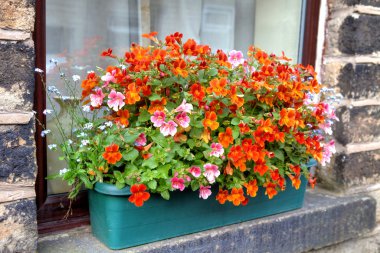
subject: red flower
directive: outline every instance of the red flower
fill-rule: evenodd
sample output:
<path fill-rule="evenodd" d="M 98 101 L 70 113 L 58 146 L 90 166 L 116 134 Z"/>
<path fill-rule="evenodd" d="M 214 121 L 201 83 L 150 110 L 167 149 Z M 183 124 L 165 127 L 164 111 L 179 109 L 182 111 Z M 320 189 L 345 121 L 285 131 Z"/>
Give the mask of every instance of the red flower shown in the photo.
<path fill-rule="evenodd" d="M 101 54 L 101 56 L 106 57 L 116 58 L 116 56 L 112 54 L 112 50 L 113 51 L 111 48 L 107 48 L 109 49 L 103 51 Z"/>
<path fill-rule="evenodd" d="M 120 152 L 117 150 L 119 150 L 119 146 L 116 144 L 112 143 L 112 144 L 106 147 L 105 146 L 105 151 L 102 156 L 110 164 L 116 164 L 120 159 L 121 161 L 122 156 Z"/>
<path fill-rule="evenodd" d="M 148 200 L 150 197 L 150 193 L 146 192 L 147 187 L 143 184 L 137 185 L 139 184 L 135 184 L 134 186 L 133 184 L 130 190 L 132 194 L 128 199 L 131 203 L 133 203 L 138 207 L 139 207 L 143 206 L 144 202 Z"/>

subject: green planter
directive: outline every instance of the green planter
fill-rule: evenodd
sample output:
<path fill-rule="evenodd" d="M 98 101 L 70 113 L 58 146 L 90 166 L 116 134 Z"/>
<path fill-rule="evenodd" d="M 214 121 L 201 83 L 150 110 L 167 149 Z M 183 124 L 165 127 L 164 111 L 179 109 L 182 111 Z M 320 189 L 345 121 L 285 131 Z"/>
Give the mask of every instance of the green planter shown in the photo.
<path fill-rule="evenodd" d="M 266 216 L 297 209 L 302 207 L 307 183 L 305 178 L 302 178 L 302 183 L 299 190 L 292 188 L 290 180 L 286 181 L 288 186 L 285 191 L 278 193 L 271 201 L 264 193 L 264 189 L 260 188 L 256 197 L 249 199 L 249 203 L 245 206 L 233 206 L 230 202 L 220 205 L 215 199 L 217 189 L 213 189 L 213 194 L 206 200 L 200 199 L 197 192 L 187 191 L 181 192 L 177 190 L 171 193 L 170 201 L 163 200 L 160 196 L 152 194 L 149 200 L 141 207 L 136 207 L 127 200 L 130 194 L 129 187 L 119 190 L 113 185 L 102 183 L 96 183 L 94 190 L 89 190 L 90 217 L 93 235 L 111 249 L 121 249 L 178 236 L 250 220 Z"/>

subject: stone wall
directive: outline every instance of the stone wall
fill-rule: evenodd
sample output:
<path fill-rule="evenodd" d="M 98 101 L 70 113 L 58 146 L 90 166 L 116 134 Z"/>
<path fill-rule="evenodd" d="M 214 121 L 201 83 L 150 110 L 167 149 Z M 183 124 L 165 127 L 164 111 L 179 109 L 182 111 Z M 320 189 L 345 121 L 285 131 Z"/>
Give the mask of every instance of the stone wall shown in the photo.
<path fill-rule="evenodd" d="M 36 252 L 37 236 L 36 209 L 34 188 L 36 173 L 36 166 L 34 132 L 33 107 L 34 85 L 34 43 L 32 39 L 35 17 L 35 0 L 1 0 L 0 5 L 0 162 L 0 252 Z"/>

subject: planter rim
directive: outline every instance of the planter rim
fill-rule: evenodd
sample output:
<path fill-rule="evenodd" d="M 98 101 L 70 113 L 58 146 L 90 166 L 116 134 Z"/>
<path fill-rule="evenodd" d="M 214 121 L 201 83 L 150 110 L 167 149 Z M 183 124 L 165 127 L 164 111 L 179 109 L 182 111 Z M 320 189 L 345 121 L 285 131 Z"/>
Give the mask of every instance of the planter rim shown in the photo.
<path fill-rule="evenodd" d="M 96 182 L 98 183 L 95 183 L 94 190 L 100 193 L 108 195 L 119 196 L 127 196 L 131 195 L 130 188 L 131 187 L 127 186 L 121 189 L 118 189 L 115 185 L 107 183 L 100 182 Z M 310 159 L 308 163 L 306 163 L 306 165 L 309 169 L 310 168 L 314 166 L 317 166 L 318 162 L 314 159 Z"/>

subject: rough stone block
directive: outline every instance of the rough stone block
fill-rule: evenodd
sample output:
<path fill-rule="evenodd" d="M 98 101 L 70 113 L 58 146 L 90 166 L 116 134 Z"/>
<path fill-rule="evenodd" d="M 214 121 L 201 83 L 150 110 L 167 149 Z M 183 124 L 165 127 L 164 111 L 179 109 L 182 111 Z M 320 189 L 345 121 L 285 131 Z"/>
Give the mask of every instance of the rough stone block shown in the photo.
<path fill-rule="evenodd" d="M 357 5 L 367 5 L 371 6 L 380 7 L 380 1 L 376 0 L 344 0 L 343 2 L 347 3 L 346 4 L 350 6 Z"/>
<path fill-rule="evenodd" d="M 0 40 L 12 40 L 16 41 L 21 40 L 25 40 L 30 38 L 31 34 L 30 32 L 20 31 L 11 30 L 1 29 L 0 27 Z"/>
<path fill-rule="evenodd" d="M 33 31 L 34 26 L 35 12 L 35 0 L 2 0 L 0 3 L 0 28 Z"/>
<path fill-rule="evenodd" d="M 337 183 L 342 185 L 348 187 L 355 185 L 366 185 L 376 183 L 380 180 L 380 150 L 373 150 L 371 151 L 361 152 L 349 154 L 340 154 L 336 156 L 335 160 L 334 169 L 336 173 L 336 177 Z"/>
<path fill-rule="evenodd" d="M 351 16 L 346 17 L 342 24 L 340 28 L 339 37 L 339 44 L 338 46 L 341 52 L 347 54 L 370 54 L 380 50 L 380 29 L 378 29 L 378 25 L 380 22 L 380 16 L 370 15 L 361 14 L 358 18 Z"/>
<path fill-rule="evenodd" d="M 350 109 L 345 106 L 337 109 L 336 113 L 340 121 L 335 123 L 334 136 L 341 144 L 345 145 L 349 143 L 372 142 L 380 141 L 380 106 L 368 106 L 354 107 Z"/>
<path fill-rule="evenodd" d="M 14 43 L 10 42 L 5 43 L 0 43 L 0 62 L 7 64 L 0 64 L 0 110 L 6 111 L 19 110 L 31 111 L 33 106 L 34 88 L 34 49 L 26 44 L 21 42 Z"/>
<path fill-rule="evenodd" d="M 367 98 L 380 97 L 380 86 L 379 82 L 380 78 L 380 65 L 374 64 L 358 64 L 354 65 L 350 63 L 343 67 L 339 76 L 337 85 L 340 89 L 341 94 L 348 98 L 360 99 Z"/>
<path fill-rule="evenodd" d="M 0 252 L 36 252 L 38 235 L 37 233 L 36 210 L 35 199 L 23 199 L 13 202 L 0 204 Z"/>
<path fill-rule="evenodd" d="M 34 134 L 33 133 L 34 125 L 33 119 L 28 125 L 18 125 L 10 126 L 0 125 L 0 181 L 12 183 L 15 182 L 33 182 L 35 179 L 36 168 L 35 155 Z"/>

